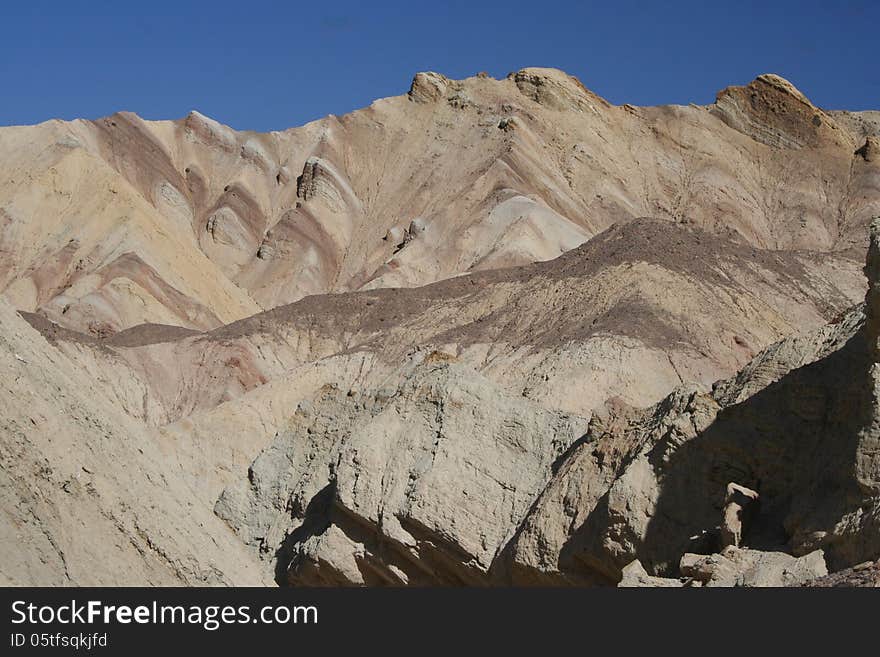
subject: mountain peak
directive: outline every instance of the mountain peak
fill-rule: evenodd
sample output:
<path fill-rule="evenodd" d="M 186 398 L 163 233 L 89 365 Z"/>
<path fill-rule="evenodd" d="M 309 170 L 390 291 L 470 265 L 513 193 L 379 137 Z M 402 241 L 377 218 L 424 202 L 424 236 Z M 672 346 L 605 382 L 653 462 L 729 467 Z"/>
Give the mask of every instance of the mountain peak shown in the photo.
<path fill-rule="evenodd" d="M 750 86 L 760 84 L 768 85 L 777 91 L 790 96 L 811 107 L 815 107 L 811 101 L 793 84 L 789 81 L 781 76 L 771 73 L 766 73 L 757 76 Z"/>

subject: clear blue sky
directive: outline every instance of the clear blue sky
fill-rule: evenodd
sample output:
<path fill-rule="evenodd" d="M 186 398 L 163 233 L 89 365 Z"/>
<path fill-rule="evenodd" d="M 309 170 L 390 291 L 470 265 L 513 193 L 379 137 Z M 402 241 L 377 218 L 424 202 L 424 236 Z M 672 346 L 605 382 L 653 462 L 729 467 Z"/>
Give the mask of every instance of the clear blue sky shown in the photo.
<path fill-rule="evenodd" d="M 716 92 L 729 84 L 744 84 L 762 72 L 776 72 L 789 79 L 819 105 L 827 108 L 880 109 L 880 72 L 877 37 L 880 24 L 880 2 L 792 2 L 632 2 L 628 0 L 569 2 L 546 0 L 489 2 L 448 0 L 395 2 L 332 0 L 173 2 L 4 0 L 0 40 L 0 125 L 34 123 L 50 118 L 97 117 L 128 109 L 151 119 L 181 117 L 193 108 L 240 129 L 282 129 L 330 114 L 342 114 L 370 103 L 374 98 L 405 93 L 414 72 L 432 69 L 458 79 L 485 70 L 496 78 L 526 66 L 554 66 L 578 76 L 586 86 L 617 104 L 711 103 Z"/>

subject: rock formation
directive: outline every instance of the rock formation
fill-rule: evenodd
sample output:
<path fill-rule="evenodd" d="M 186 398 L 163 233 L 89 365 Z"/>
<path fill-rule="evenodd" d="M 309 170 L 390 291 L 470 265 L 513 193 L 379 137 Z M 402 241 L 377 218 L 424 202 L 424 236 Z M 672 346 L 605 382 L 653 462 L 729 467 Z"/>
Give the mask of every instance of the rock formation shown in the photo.
<path fill-rule="evenodd" d="M 456 81 L 435 73 L 417 73 L 407 95 L 379 100 L 362 110 L 273 134 L 239 133 L 195 111 L 179 121 L 147 121 L 127 112 L 96 121 L 60 122 L 0 129 L 0 158 L 9 174 L 0 179 L 0 288 L 17 309 L 40 313 L 66 328 L 87 332 L 91 322 L 118 331 L 147 321 L 207 330 L 315 294 L 387 287 L 419 286 L 473 271 L 551 260 L 618 223 L 644 217 L 689 224 L 754 247 L 779 251 L 810 250 L 862 258 L 869 218 L 880 211 L 876 149 L 880 123 L 873 112 L 824 112 L 779 76 L 762 75 L 747 86 L 724 89 L 713 106 L 615 107 L 560 70 L 527 68 L 498 81 L 484 75 Z M 398 241 L 381 239 L 392 229 L 406 227 L 417 216 L 429 227 L 423 239 L 397 252 Z"/>
<path fill-rule="evenodd" d="M 476 584 L 488 581 L 490 566 L 549 479 L 555 462 L 584 434 L 588 420 L 546 411 L 522 398 L 508 396 L 474 372 L 433 353 L 395 388 L 354 394 L 329 388 L 316 401 L 300 405 L 291 423 L 252 464 L 247 481 L 225 490 L 214 510 L 248 542 L 273 555 L 288 582 L 300 584 Z"/>
<path fill-rule="evenodd" d="M 195 112 L 178 121 L 149 122 L 127 112 L 103 119 L 0 129 L 0 501 L 0 581 L 9 584 L 129 584 L 782 586 L 872 583 L 880 548 L 880 222 L 880 173 L 878 112 L 824 111 L 778 75 L 723 90 L 711 106 L 615 107 L 561 71 L 530 67 L 497 81 L 483 74 L 457 82 L 436 73 L 418 73 L 405 96 L 383 99 L 362 110 L 269 135 L 235 131 Z"/>
<path fill-rule="evenodd" d="M 772 346 L 734 379 L 716 384 L 711 394 L 681 388 L 647 411 L 619 407 L 580 423 L 584 434 L 568 429 L 560 441 L 558 420 L 544 419 L 527 430 L 553 460 L 553 469 L 521 456 L 510 462 L 476 455 L 483 440 L 489 440 L 496 453 L 512 439 L 480 418 L 495 415 L 511 403 L 500 391 L 477 393 L 464 370 L 453 375 L 449 365 L 433 365 L 396 391 L 378 391 L 365 397 L 337 392 L 318 400 L 253 463 L 248 485 L 228 488 L 216 508 L 249 543 L 266 541 L 267 527 L 275 528 L 270 550 L 290 583 L 337 583 L 614 583 L 657 585 L 656 576 L 680 575 L 705 585 L 786 586 L 826 575 L 826 560 L 835 570 L 875 556 L 880 550 L 875 433 L 874 369 L 877 334 L 874 324 L 880 222 L 873 227 L 867 269 L 870 284 L 864 313 L 857 307 L 837 323 L 803 339 L 813 347 L 796 349 L 796 366 L 785 343 Z M 472 479 L 469 465 L 433 475 L 439 452 L 508 471 L 507 477 L 487 473 L 487 483 Z M 513 514 L 491 492 L 494 487 L 527 497 Z M 461 413 L 469 417 L 470 445 L 451 446 Z M 742 392 L 772 360 L 774 379 L 753 392 Z M 409 386 L 433 392 L 426 410 L 420 410 L 421 395 Z M 435 475 L 445 484 L 424 489 L 421 480 Z M 501 411 L 500 424 L 524 427 L 524 420 L 503 420 L 508 411 Z M 263 519 L 263 528 L 251 528 L 248 519 Z M 524 486 L 521 478 L 533 472 L 537 478 Z M 454 404 L 445 400 L 448 393 L 463 399 Z M 476 490 L 482 502 L 470 509 Z M 456 517 L 435 516 L 456 509 Z M 482 551 L 470 543 L 478 535 Z"/>

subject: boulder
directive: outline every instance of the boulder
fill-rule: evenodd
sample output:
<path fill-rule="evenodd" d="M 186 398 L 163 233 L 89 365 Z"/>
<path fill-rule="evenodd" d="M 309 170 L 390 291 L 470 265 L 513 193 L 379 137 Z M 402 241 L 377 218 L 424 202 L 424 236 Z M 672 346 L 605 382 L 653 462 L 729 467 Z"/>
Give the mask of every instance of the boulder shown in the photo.
<path fill-rule="evenodd" d="M 680 562 L 680 571 L 683 576 L 692 578 L 708 587 L 768 587 L 797 586 L 807 581 L 828 574 L 822 550 L 818 550 L 798 558 L 782 552 L 763 551 L 738 548 L 730 545 L 720 553 L 708 555 L 684 554 Z"/>
<path fill-rule="evenodd" d="M 873 163 L 874 162 L 880 161 L 880 137 L 870 135 L 866 137 L 865 144 L 856 151 L 856 154 L 861 156 L 865 162 Z"/>
<path fill-rule="evenodd" d="M 441 74 L 434 72 L 419 72 L 414 77 L 412 81 L 408 96 L 411 101 L 419 103 L 428 103 L 436 101 L 445 96 L 450 80 Z"/>
<path fill-rule="evenodd" d="M 642 565 L 638 560 L 634 560 L 622 569 L 622 576 L 621 581 L 617 584 L 620 588 L 643 587 L 667 587 L 672 588 L 684 586 L 683 582 L 677 579 L 669 578 L 656 577 L 649 575 Z"/>

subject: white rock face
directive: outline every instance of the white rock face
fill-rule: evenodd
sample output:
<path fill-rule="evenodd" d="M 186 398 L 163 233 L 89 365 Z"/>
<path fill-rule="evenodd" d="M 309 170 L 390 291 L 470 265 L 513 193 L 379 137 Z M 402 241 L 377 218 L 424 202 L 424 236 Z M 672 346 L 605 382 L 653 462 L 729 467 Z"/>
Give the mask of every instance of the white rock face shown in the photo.
<path fill-rule="evenodd" d="M 553 465 L 586 431 L 586 419 L 545 411 L 525 400 L 510 397 L 465 366 L 428 360 L 394 389 L 350 396 L 331 389 L 314 405 L 302 405 L 294 421 L 252 465 L 249 485 L 226 489 L 215 510 L 248 541 L 276 553 L 283 538 L 283 557 L 291 559 L 287 577 L 293 583 L 481 583 L 489 581 L 492 565 L 551 476 Z M 358 571 L 346 565 L 338 550 L 355 555 Z"/>

